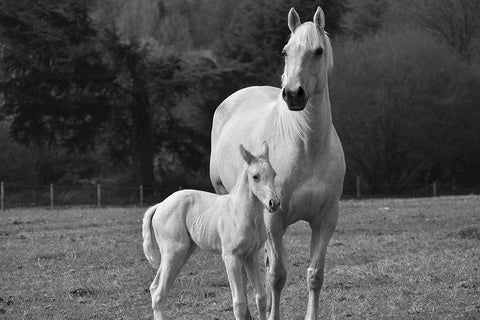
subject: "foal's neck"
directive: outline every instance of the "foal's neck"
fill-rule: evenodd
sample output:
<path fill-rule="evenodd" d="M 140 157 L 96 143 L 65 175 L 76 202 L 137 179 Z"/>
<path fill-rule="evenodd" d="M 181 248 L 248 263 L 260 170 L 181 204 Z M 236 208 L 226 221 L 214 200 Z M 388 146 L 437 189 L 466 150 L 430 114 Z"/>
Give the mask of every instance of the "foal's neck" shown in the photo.
<path fill-rule="evenodd" d="M 250 189 L 248 181 L 247 170 L 247 166 L 245 166 L 242 172 L 239 176 L 237 182 L 235 186 L 232 190 L 230 194 L 235 208 L 235 219 L 241 222 L 250 223 L 256 221 L 260 216 L 263 220 L 263 205 L 254 193 Z"/>

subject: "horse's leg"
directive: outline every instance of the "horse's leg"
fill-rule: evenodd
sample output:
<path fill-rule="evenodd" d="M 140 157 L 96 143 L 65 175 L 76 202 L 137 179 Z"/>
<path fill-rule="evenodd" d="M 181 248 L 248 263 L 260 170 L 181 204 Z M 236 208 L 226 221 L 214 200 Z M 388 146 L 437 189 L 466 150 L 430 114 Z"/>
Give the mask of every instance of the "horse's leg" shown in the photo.
<path fill-rule="evenodd" d="M 246 266 L 246 270 L 249 278 L 255 291 L 255 295 L 257 308 L 259 315 L 260 320 L 266 320 L 266 293 L 264 284 L 262 278 L 260 267 L 260 263 L 259 254 L 257 253 L 253 259 Z"/>
<path fill-rule="evenodd" d="M 267 250 L 266 273 L 267 299 L 267 311 L 270 320 L 276 320 L 280 319 L 280 314 L 279 309 L 281 292 L 286 282 L 285 252 L 282 240 L 283 235 L 285 231 L 283 227 L 283 221 L 277 217 L 281 217 L 281 213 L 272 213 L 278 215 L 276 217 L 269 213 L 265 213 L 265 222 L 267 229 L 267 237 L 266 246 Z"/>
<path fill-rule="evenodd" d="M 239 258 L 233 255 L 229 254 L 222 257 L 224 261 L 232 295 L 234 315 L 236 320 L 245 320 L 247 300 L 245 299 L 245 295 L 243 291 L 242 274 L 242 264 Z"/>
<path fill-rule="evenodd" d="M 307 312 L 304 320 L 316 320 L 318 315 L 318 307 L 320 292 L 323 283 L 324 273 L 324 266 L 327 248 L 327 246 L 334 231 L 337 223 L 339 206 L 337 201 L 337 203 L 327 211 L 323 217 L 323 221 L 314 221 L 310 223 L 312 231 L 310 253 L 310 264 L 307 270 L 307 282 L 309 294 Z"/>
<path fill-rule="evenodd" d="M 173 282 L 181 269 L 185 264 L 189 256 L 193 251 L 189 245 L 181 244 L 180 246 L 176 247 L 174 252 L 166 252 L 162 257 L 161 264 L 154 280 L 150 287 L 150 289 L 152 300 L 152 307 L 154 311 L 154 320 L 165 320 L 166 318 L 164 313 L 165 303 L 168 293 Z"/>

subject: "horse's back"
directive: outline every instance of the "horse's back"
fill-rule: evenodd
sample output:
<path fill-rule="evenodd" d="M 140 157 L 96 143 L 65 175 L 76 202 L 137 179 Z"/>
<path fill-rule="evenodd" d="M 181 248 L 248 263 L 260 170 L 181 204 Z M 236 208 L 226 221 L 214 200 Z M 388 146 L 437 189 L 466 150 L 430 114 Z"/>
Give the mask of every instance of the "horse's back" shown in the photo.
<path fill-rule="evenodd" d="M 212 146 L 215 144 L 224 126 L 232 117 L 237 112 L 261 112 L 261 109 L 274 102 L 278 97 L 280 89 L 276 87 L 266 86 L 252 86 L 237 91 L 228 97 L 219 105 L 214 114 L 212 129 Z"/>

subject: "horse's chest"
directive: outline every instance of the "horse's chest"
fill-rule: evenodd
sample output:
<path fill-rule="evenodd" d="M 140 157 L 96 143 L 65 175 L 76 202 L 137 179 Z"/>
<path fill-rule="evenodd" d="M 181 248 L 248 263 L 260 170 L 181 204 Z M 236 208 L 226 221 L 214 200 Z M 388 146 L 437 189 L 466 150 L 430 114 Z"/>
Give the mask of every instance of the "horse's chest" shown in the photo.
<path fill-rule="evenodd" d="M 312 177 L 303 183 L 291 186 L 284 186 L 284 195 L 282 201 L 283 214 L 288 223 L 293 223 L 299 220 L 311 221 L 325 206 L 330 198 L 329 193 L 330 195 L 329 189 L 326 183 L 320 179 L 315 179 Z"/>

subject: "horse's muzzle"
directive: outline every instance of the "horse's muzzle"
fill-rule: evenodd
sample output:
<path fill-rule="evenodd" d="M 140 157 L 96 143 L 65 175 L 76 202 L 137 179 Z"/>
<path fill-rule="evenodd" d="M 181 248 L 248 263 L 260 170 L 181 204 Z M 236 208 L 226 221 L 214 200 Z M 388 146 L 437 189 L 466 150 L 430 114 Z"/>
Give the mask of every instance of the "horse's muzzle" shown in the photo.
<path fill-rule="evenodd" d="M 304 109 L 307 103 L 308 99 L 303 88 L 301 87 L 300 87 L 296 90 L 288 90 L 287 88 L 283 88 L 282 93 L 282 97 L 291 111 L 300 111 Z"/>

